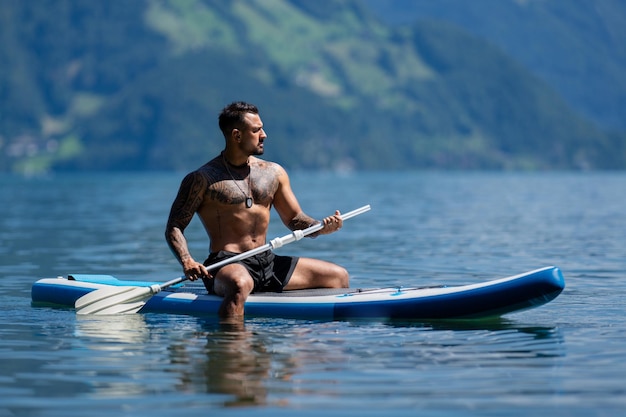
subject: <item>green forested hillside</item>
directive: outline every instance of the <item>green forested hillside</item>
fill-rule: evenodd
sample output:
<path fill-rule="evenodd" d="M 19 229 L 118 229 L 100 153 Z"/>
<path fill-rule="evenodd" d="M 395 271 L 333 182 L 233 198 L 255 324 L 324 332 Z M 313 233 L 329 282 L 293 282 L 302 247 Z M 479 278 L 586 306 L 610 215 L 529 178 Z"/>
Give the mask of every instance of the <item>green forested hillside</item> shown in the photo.
<path fill-rule="evenodd" d="M 260 106 L 269 137 L 266 156 L 290 168 L 317 169 L 408 169 L 431 168 L 480 169 L 613 169 L 626 167 L 625 135 L 605 133 L 570 109 L 555 91 L 497 48 L 452 25 L 427 20 L 401 27 L 383 25 L 359 0 L 230 0 L 151 0 L 96 2 L 85 0 L 42 0 L 36 1 L 0 0 L 0 171 L 37 172 L 49 170 L 130 169 L 191 169 L 205 161 L 224 146 L 215 120 L 220 109 L 231 100 L 248 100 Z"/>
<path fill-rule="evenodd" d="M 407 25 L 420 20 L 434 19 L 452 23 L 496 45 L 540 77 L 559 92 L 573 108 L 608 129 L 626 130 L 626 22 L 626 3 L 622 0 L 471 0 L 364 0 L 367 5 L 381 20 L 394 25 Z"/>

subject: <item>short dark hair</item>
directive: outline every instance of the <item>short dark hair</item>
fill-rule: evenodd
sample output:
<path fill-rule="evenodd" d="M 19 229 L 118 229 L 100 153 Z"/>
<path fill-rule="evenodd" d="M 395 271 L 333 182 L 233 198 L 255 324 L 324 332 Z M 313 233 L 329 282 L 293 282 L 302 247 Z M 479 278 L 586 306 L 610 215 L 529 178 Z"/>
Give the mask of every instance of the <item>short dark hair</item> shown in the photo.
<path fill-rule="evenodd" d="M 232 130 L 237 128 L 241 129 L 243 127 L 245 114 L 250 113 L 257 114 L 259 113 L 258 109 L 255 105 L 241 101 L 237 101 L 230 104 L 223 108 L 219 116 L 219 127 L 223 134 L 227 138 L 231 134 Z"/>

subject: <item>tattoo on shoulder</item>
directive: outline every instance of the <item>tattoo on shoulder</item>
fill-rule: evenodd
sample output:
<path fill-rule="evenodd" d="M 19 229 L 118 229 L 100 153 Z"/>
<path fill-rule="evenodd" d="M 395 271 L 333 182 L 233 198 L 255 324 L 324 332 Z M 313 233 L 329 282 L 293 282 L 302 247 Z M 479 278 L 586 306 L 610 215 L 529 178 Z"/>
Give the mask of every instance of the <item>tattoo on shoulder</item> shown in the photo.
<path fill-rule="evenodd" d="M 279 176 L 281 172 L 278 165 L 274 163 L 269 163 L 265 161 L 261 161 L 256 163 L 252 171 L 251 184 L 254 195 L 254 200 L 258 202 L 263 202 L 270 205 L 279 187 Z"/>
<path fill-rule="evenodd" d="M 206 176 L 197 170 L 185 176 L 182 181 L 176 197 L 172 206 L 169 218 L 169 223 L 183 227 L 189 223 L 193 217 L 196 211 L 203 201 L 204 195 L 208 181 Z"/>

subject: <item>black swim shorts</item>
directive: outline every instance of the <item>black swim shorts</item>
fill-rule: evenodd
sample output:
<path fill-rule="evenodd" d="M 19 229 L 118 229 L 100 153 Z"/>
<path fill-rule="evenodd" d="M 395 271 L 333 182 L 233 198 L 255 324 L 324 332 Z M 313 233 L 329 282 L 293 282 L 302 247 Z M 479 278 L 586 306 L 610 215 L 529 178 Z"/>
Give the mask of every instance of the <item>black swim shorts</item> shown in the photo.
<path fill-rule="evenodd" d="M 244 266 L 248 271 L 254 282 L 253 292 L 282 292 L 283 288 L 287 285 L 294 271 L 299 258 L 297 257 L 275 255 L 270 249 L 254 256 L 235 262 Z M 239 254 L 226 251 L 218 251 L 220 252 L 211 253 L 204 263 L 205 267 Z M 210 294 L 214 294 L 214 279 L 203 279 L 205 286 Z M 220 268 L 210 270 L 211 275 L 216 276 Z"/>

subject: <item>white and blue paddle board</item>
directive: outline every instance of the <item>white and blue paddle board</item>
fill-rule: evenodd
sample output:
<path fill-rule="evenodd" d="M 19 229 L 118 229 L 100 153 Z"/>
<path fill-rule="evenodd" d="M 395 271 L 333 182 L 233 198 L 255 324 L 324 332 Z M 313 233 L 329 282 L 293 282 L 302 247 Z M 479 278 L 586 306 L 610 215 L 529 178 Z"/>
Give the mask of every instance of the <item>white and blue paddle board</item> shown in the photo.
<path fill-rule="evenodd" d="M 249 317 L 272 317 L 323 320 L 369 319 L 376 320 L 409 320 L 474 319 L 496 317 L 540 306 L 551 301 L 561 293 L 565 285 L 563 276 L 559 268 L 551 266 L 509 277 L 465 285 L 425 287 L 400 287 L 300 290 L 277 293 L 256 293 L 249 296 L 245 305 L 245 314 Z M 65 277 L 39 279 L 32 287 L 32 304 L 73 308 L 77 299 L 95 290 L 109 286 L 149 286 L 157 282 L 123 281 L 108 275 L 85 275 L 76 274 Z M 183 283 L 156 294 L 149 299 L 139 312 L 210 316 L 216 315 L 222 301 L 221 297 L 207 294 L 202 284 L 197 281 Z"/>

